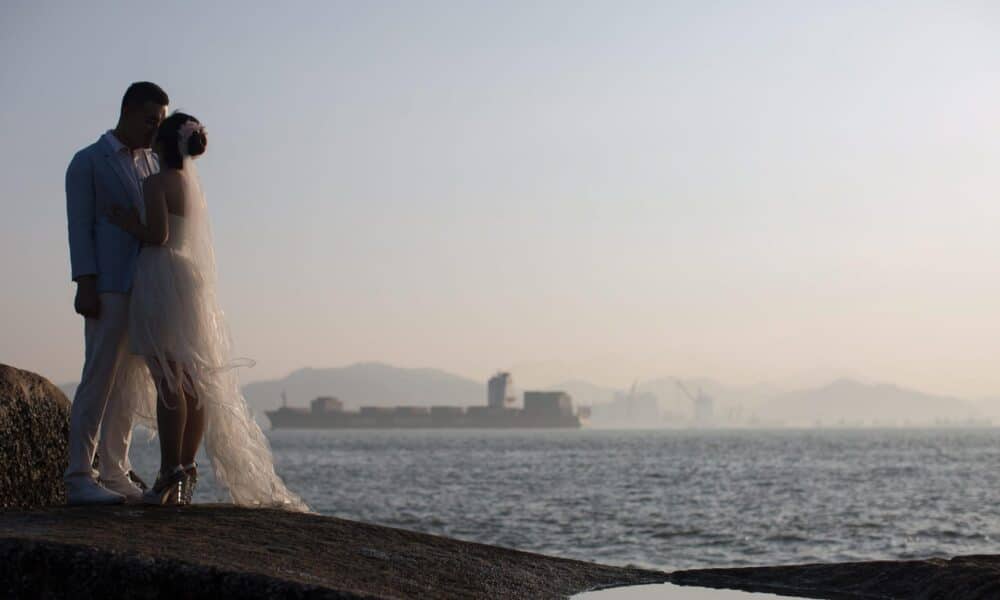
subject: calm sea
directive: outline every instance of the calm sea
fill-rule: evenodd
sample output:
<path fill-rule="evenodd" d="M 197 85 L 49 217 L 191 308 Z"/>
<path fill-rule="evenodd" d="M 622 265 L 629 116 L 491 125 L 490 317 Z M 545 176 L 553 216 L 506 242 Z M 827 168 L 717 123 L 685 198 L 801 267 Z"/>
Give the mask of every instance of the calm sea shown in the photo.
<path fill-rule="evenodd" d="M 319 513 L 544 553 L 620 565 L 631 564 L 667 569 L 822 561 L 909 558 L 997 552 L 1000 547 L 1000 429 L 946 430 L 659 431 L 269 431 L 280 475 Z M 132 455 L 139 472 L 152 478 L 157 460 L 155 444 L 139 439 Z M 211 502 L 218 497 L 209 475 L 198 499 Z"/>

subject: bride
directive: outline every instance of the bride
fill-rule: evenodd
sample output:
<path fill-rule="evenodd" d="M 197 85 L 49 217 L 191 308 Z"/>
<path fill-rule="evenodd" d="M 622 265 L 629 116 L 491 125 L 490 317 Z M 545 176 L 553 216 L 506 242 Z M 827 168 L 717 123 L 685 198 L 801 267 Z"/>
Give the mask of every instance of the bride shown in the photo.
<path fill-rule="evenodd" d="M 215 261 L 207 211 L 193 159 L 205 152 L 208 143 L 205 129 L 195 117 L 177 111 L 160 124 L 153 147 L 160 161 L 161 171 L 143 181 L 144 213 L 116 208 L 107 215 L 110 221 L 144 242 L 138 258 L 129 311 L 129 343 L 132 353 L 144 359 L 130 361 L 123 378 L 138 421 L 159 431 L 161 464 L 156 483 L 142 496 L 145 504 L 189 504 L 198 476 L 195 456 L 203 439 L 216 476 L 236 504 L 308 510 L 300 498 L 288 490 L 275 471 L 268 441 L 250 414 L 240 390 L 223 313 L 217 304 Z"/>

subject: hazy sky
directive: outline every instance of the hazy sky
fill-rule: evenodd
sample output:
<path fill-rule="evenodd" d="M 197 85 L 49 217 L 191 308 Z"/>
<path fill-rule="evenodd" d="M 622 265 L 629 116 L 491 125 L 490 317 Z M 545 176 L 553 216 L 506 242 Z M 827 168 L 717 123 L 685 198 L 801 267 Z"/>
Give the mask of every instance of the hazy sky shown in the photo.
<path fill-rule="evenodd" d="M 72 154 L 114 125 L 121 95 L 130 81 L 148 79 L 163 85 L 175 107 L 197 115 L 209 129 L 210 148 L 199 163 L 214 220 L 222 296 L 240 353 L 259 361 L 245 380 L 282 376 L 295 368 L 380 360 L 404 366 L 434 366 L 484 380 L 495 368 L 516 366 L 526 378 L 574 376 L 614 385 L 659 374 L 706 375 L 732 382 L 781 381 L 849 374 L 960 395 L 1000 395 L 1000 11 L 993 2 L 582 2 L 54 3 L 5 1 L 0 9 L 0 179 L 4 195 L 0 234 L 0 362 L 36 370 L 59 382 L 80 378 L 83 321 L 72 312 L 62 176 Z"/>

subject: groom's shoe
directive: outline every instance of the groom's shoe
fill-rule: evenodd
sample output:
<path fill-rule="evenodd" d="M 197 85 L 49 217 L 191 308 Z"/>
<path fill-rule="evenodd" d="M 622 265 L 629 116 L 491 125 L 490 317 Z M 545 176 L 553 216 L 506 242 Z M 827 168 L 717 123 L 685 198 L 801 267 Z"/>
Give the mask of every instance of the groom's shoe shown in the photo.
<path fill-rule="evenodd" d="M 126 504 L 136 504 L 142 501 L 143 490 L 141 489 L 127 477 L 110 480 L 100 480 L 100 485 L 109 491 L 123 497 Z"/>
<path fill-rule="evenodd" d="M 103 487 L 94 480 L 90 478 L 80 478 L 72 480 L 66 482 L 67 502 L 70 505 L 110 505 L 121 504 L 125 501 L 125 497 L 121 494 L 109 490 Z"/>

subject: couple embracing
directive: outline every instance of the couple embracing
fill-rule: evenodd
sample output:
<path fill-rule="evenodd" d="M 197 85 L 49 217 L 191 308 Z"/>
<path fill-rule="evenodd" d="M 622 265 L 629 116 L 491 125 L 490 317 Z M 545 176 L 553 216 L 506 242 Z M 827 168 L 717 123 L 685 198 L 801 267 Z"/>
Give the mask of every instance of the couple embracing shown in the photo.
<path fill-rule="evenodd" d="M 157 84 L 138 81 L 125 92 L 117 125 L 73 157 L 65 178 L 72 277 L 77 285 L 75 310 L 85 318 L 85 363 L 71 412 L 68 468 L 64 476 L 69 504 L 185 504 L 191 502 L 199 474 L 195 457 L 203 442 L 218 482 L 236 504 L 306 510 L 305 504 L 276 475 L 268 441 L 252 417 L 239 388 L 228 329 L 216 297 L 215 261 L 207 210 L 194 162 L 209 146 L 205 129 L 195 117 L 179 112 L 167 116 L 168 96 Z M 128 454 L 133 426 L 139 423 L 158 432 L 160 443 L 160 471 L 149 489 L 132 470 Z"/>

